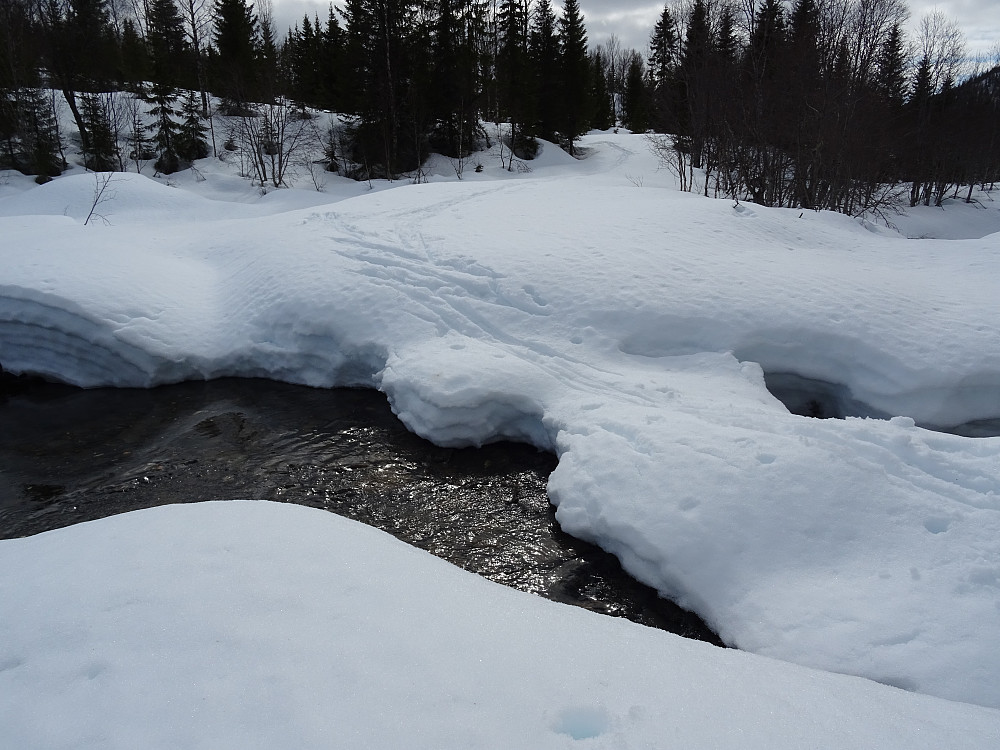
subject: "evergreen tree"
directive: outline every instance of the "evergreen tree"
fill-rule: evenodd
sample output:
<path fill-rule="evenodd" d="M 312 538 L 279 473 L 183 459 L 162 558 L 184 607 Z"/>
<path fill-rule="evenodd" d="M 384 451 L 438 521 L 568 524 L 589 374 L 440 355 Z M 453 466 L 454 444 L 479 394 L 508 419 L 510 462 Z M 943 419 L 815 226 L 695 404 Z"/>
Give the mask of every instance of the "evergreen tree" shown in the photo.
<path fill-rule="evenodd" d="M 533 92 L 535 97 L 536 131 L 544 140 L 554 141 L 559 128 L 561 87 L 560 80 L 560 57 L 559 42 L 556 32 L 556 18 L 549 0 L 537 0 L 529 38 L 529 49 L 534 78 Z"/>
<path fill-rule="evenodd" d="M 684 107 L 680 113 L 679 134 L 684 136 L 690 149 L 692 165 L 697 168 L 703 167 L 703 155 L 707 139 L 711 106 L 711 86 L 710 66 L 712 51 L 712 36 L 707 6 L 704 0 L 695 0 L 687 26 L 679 69 L 679 74 L 684 100 Z"/>
<path fill-rule="evenodd" d="M 630 58 L 626 72 L 626 81 L 624 97 L 624 126 L 634 132 L 640 133 L 646 131 L 650 126 L 650 99 L 648 87 L 648 78 L 641 55 L 633 54 Z"/>
<path fill-rule="evenodd" d="M 675 133 L 679 130 L 680 114 L 683 108 L 679 82 L 679 73 L 681 47 L 677 24 L 669 5 L 665 5 L 652 33 L 650 40 L 649 76 L 651 84 L 655 122 L 650 124 L 659 131 Z"/>
<path fill-rule="evenodd" d="M 298 101 L 319 106 L 327 100 L 323 84 L 324 50 L 322 37 L 318 35 L 308 15 L 303 15 L 301 30 L 297 28 L 290 34 L 286 47 L 286 57 L 289 69 L 290 95 Z"/>
<path fill-rule="evenodd" d="M 0 0 L 0 168 L 21 168 L 23 164 L 20 139 L 23 89 L 37 82 L 38 59 L 27 51 L 27 43 L 32 31 L 32 24 L 24 4 L 7 0 Z"/>
<path fill-rule="evenodd" d="M 482 87 L 480 59 L 482 48 L 480 41 L 485 33 L 482 0 L 438 0 L 439 11 L 432 47 L 432 91 L 439 96 L 450 90 L 450 103 L 445 103 L 443 98 L 437 101 L 432 118 L 437 124 L 439 137 L 434 140 L 440 151 L 450 156 L 462 157 L 468 155 L 482 136 L 479 121 L 479 104 Z"/>
<path fill-rule="evenodd" d="M 724 5 L 720 12 L 715 44 L 715 50 L 717 58 L 724 66 L 732 66 L 737 62 L 739 51 L 739 43 L 737 37 L 735 12 L 732 5 Z"/>
<path fill-rule="evenodd" d="M 351 82 L 344 78 L 344 53 L 345 35 L 331 4 L 329 8 L 328 17 L 321 44 L 321 59 L 325 62 L 321 67 L 321 74 L 320 89 L 322 93 L 322 98 L 319 103 L 322 108 L 340 111 L 342 101 L 344 96 L 343 89 L 349 86 Z"/>
<path fill-rule="evenodd" d="M 273 16 L 273 7 L 269 2 L 261 3 L 257 26 L 258 40 L 257 52 L 251 74 L 251 87 L 255 94 L 255 100 L 270 104 L 275 102 L 276 97 L 287 91 L 289 82 L 286 68 L 280 65 Z M 318 32 L 319 24 L 317 16 L 315 26 Z"/>
<path fill-rule="evenodd" d="M 591 67 L 587 49 L 588 41 L 582 15 L 577 0 L 565 0 L 563 11 L 558 23 L 562 101 L 561 131 L 567 142 L 570 155 L 576 155 L 576 140 L 589 129 L 593 108 L 591 93 Z"/>
<path fill-rule="evenodd" d="M 227 110 L 234 113 L 245 112 L 249 102 L 257 100 L 257 66 L 259 42 L 257 18 L 247 0 L 215 0 L 215 24 L 213 32 L 213 41 L 215 52 L 213 59 L 214 75 L 219 93 L 224 98 Z"/>
<path fill-rule="evenodd" d="M 368 85 L 368 71 L 369 45 L 372 33 L 371 19 L 365 4 L 366 0 L 345 0 L 343 14 L 345 19 L 343 61 L 344 74 L 351 85 L 344 87 L 341 110 L 346 113 L 360 114 Z"/>
<path fill-rule="evenodd" d="M 786 31 L 785 12 L 781 0 L 764 0 L 755 16 L 746 57 L 748 66 L 754 81 L 772 80 L 780 66 L 783 49 L 786 39 Z"/>
<path fill-rule="evenodd" d="M 21 95 L 22 119 L 20 128 L 25 164 L 21 171 L 37 175 L 36 182 L 43 183 L 60 174 L 66 165 L 63 159 L 52 99 L 42 89 L 25 89 Z"/>
<path fill-rule="evenodd" d="M 660 17 L 654 27 L 650 40 L 649 75 L 654 87 L 658 88 L 669 84 L 673 79 L 680 57 L 680 49 L 679 36 L 677 32 L 677 23 L 672 14 L 669 5 L 665 5 Z"/>
<path fill-rule="evenodd" d="M 180 74 L 179 65 L 185 41 L 183 21 L 174 0 L 151 0 L 147 17 L 147 42 L 154 79 L 145 100 L 152 107 L 146 112 L 155 118 L 149 127 L 158 156 L 154 166 L 157 171 L 167 175 L 181 168 L 175 142 L 179 129 L 175 118 L 178 113 L 176 106 L 176 82 Z"/>
<path fill-rule="evenodd" d="M 120 164 L 118 158 L 118 145 L 109 122 L 109 114 L 100 94 L 92 93 L 81 94 L 81 113 L 87 125 L 90 136 L 89 149 L 84 152 L 84 161 L 86 168 L 96 172 L 116 171 Z"/>
<path fill-rule="evenodd" d="M 352 107 L 357 116 L 353 131 L 354 161 L 361 165 L 360 172 L 363 176 L 378 174 L 391 177 L 419 165 L 423 152 L 423 128 L 418 122 L 424 118 L 414 116 L 414 110 L 423 103 L 412 95 L 411 82 L 426 66 L 413 53 L 427 48 L 425 30 L 418 24 L 413 3 L 408 0 L 348 0 L 346 5 L 348 66 L 351 70 L 356 89 L 356 99 Z M 418 34 L 423 43 L 417 42 Z"/>
<path fill-rule="evenodd" d="M 430 118 L 434 126 L 433 146 L 436 150 L 449 156 L 463 157 L 470 145 L 471 125 L 469 118 L 470 103 L 466 100 L 471 94 L 464 84 L 468 71 L 462 69 L 465 62 L 464 36 L 460 16 L 462 0 L 436 0 L 436 15 L 431 52 L 432 61 L 429 91 Z"/>
<path fill-rule="evenodd" d="M 144 82 L 151 78 L 151 71 L 150 62 L 145 43 L 139 35 L 131 18 L 126 18 L 123 24 L 122 37 L 120 48 L 120 55 L 119 80 L 129 88 L 137 92 L 141 90 Z"/>
<path fill-rule="evenodd" d="M 209 129 L 202 123 L 200 104 L 195 91 L 189 89 L 184 97 L 180 112 L 182 119 L 174 138 L 175 151 L 179 159 L 189 163 L 209 156 L 209 148 L 205 135 Z"/>
<path fill-rule="evenodd" d="M 909 129 L 906 145 L 907 155 L 907 171 L 912 182 L 910 197 L 910 206 L 917 206 L 929 193 L 929 186 L 932 179 L 932 169 L 929 163 L 929 154 L 931 147 L 932 98 L 935 92 L 933 84 L 932 62 L 929 55 L 925 53 L 921 58 L 914 74 L 910 97 L 906 105 L 906 112 Z"/>
<path fill-rule="evenodd" d="M 592 107 L 591 126 L 600 130 L 604 130 L 614 127 L 616 123 L 613 102 L 608 80 L 607 67 L 602 52 L 599 48 L 591 57 L 591 70 L 590 79 L 592 83 L 592 88 L 590 94 L 590 99 Z"/>
<path fill-rule="evenodd" d="M 788 46 L 784 74 L 784 79 L 792 81 L 797 94 L 802 100 L 799 105 L 808 107 L 812 102 L 807 101 L 819 84 L 820 72 L 820 60 L 819 37 L 821 33 L 819 11 L 815 0 L 795 0 L 789 20 L 788 29 Z"/>
<path fill-rule="evenodd" d="M 893 25 L 881 49 L 878 61 L 878 91 L 889 106 L 892 113 L 900 112 L 906 100 L 907 90 L 906 69 L 907 65 L 905 44 L 899 23 Z"/>
<path fill-rule="evenodd" d="M 115 76 L 114 38 L 109 23 L 106 0 L 40 0 L 37 9 L 38 24 L 45 49 L 46 66 L 52 87 L 61 91 L 77 126 L 83 150 L 87 152 L 90 148 L 90 134 L 77 102 L 77 93 L 104 89 Z"/>
<path fill-rule="evenodd" d="M 74 66 L 68 73 L 76 83 L 75 91 L 93 91 L 103 88 L 114 78 L 115 60 L 115 37 L 111 28 L 107 0 L 66 0 L 65 23 L 63 29 L 63 46 L 59 52 L 65 64 Z"/>
<path fill-rule="evenodd" d="M 172 90 L 176 88 L 181 77 L 185 40 L 184 23 L 177 6 L 174 0 L 149 0 L 146 22 L 146 43 L 150 59 L 152 76 L 155 83 Z"/>
<path fill-rule="evenodd" d="M 176 140 L 179 128 L 175 118 L 178 113 L 174 106 L 176 100 L 173 95 L 167 95 L 168 88 L 154 82 L 148 101 L 153 105 L 146 112 L 155 118 L 148 128 L 152 135 L 151 141 L 154 145 L 158 156 L 154 166 L 157 171 L 167 175 L 177 171 L 180 167 L 179 159 L 176 147 Z"/>
<path fill-rule="evenodd" d="M 210 32 L 212 21 L 211 15 L 212 5 L 209 0 L 178 0 L 184 22 L 185 33 L 190 56 L 193 62 L 193 81 L 186 84 L 190 88 L 192 83 L 196 84 L 200 95 L 202 116 L 208 118 L 209 112 L 208 83 L 206 69 L 206 37 Z"/>
<path fill-rule="evenodd" d="M 826 151 L 832 137 L 839 137 L 839 133 L 829 127 L 829 110 L 836 105 L 828 98 L 829 89 L 821 90 L 819 35 L 820 29 L 819 13 L 815 0 L 795 0 L 789 20 L 785 61 L 780 72 L 786 99 L 786 111 L 782 119 L 786 136 L 779 144 L 787 150 L 792 161 L 794 199 L 798 206 L 811 209 L 817 207 L 820 191 L 827 178 Z M 849 95 L 847 91 L 839 93 L 843 96 Z"/>
<path fill-rule="evenodd" d="M 532 136 L 533 124 L 533 81 L 531 75 L 528 45 L 528 3 L 524 0 L 504 0 L 500 7 L 498 20 L 500 40 L 496 63 L 496 74 L 500 113 L 510 121 L 511 149 L 522 158 L 532 158 L 537 147 Z"/>

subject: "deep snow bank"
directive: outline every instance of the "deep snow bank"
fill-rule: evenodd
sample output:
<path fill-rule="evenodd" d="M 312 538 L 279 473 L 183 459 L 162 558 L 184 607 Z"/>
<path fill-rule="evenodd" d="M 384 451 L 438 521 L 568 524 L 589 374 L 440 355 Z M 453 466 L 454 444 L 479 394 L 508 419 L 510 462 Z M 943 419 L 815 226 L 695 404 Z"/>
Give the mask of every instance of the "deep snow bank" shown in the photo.
<path fill-rule="evenodd" d="M 591 137 L 591 160 L 538 170 L 525 179 L 490 180 L 491 175 L 375 193 L 324 207 L 253 219 L 87 226 L 51 217 L 1 219 L 5 240 L 0 276 L 0 361 L 7 370 L 41 372 L 82 384 L 146 385 L 184 378 L 229 375 L 268 376 L 315 385 L 368 384 L 382 388 L 407 426 L 441 444 L 472 445 L 507 435 L 556 449 L 561 461 L 548 486 L 563 527 L 616 553 L 633 574 L 696 610 L 730 642 L 748 650 L 960 700 L 1000 707 L 1000 587 L 1000 439 L 973 440 L 925 432 L 912 421 L 946 424 L 1000 415 L 1000 249 L 994 239 L 910 242 L 866 229 L 846 217 L 735 206 L 666 189 L 640 138 Z M 846 384 L 855 397 L 901 419 L 823 422 L 792 416 L 765 390 L 762 367 Z"/>
<path fill-rule="evenodd" d="M 803 748 L 991 749 L 1000 735 L 1000 712 L 907 693 L 855 678 L 821 673 L 740 652 L 723 650 L 629 623 L 556 604 L 481 580 L 379 532 L 321 511 L 291 505 L 233 502 L 159 507 L 0 544 L 0 746 L 29 750 L 37 748 L 214 748 L 473 748 L 665 747 Z"/>

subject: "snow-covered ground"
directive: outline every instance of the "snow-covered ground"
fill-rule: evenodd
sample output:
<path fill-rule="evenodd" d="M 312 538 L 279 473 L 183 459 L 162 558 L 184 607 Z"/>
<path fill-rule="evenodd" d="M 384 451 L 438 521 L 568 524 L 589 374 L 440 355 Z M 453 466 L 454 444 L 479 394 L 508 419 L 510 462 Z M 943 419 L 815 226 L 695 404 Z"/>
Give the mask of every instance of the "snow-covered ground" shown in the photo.
<path fill-rule="evenodd" d="M 261 197 L 215 162 L 199 165 L 204 180 L 115 175 L 99 220 L 84 227 L 97 180 L 73 173 L 41 187 L 11 175 L 0 193 L 0 365 L 84 385 L 136 385 L 227 375 L 263 376 L 320 386 L 359 384 L 379 387 L 409 428 L 442 444 L 465 445 L 511 436 L 556 451 L 560 461 L 548 488 L 564 529 L 615 552 L 630 572 L 701 614 L 726 641 L 750 652 L 992 708 L 974 708 L 676 640 L 671 636 L 558 608 L 466 577 L 357 527 L 292 508 L 246 505 L 151 511 L 1 545 L 4 594 L 0 605 L 0 693 L 33 710 L 56 698 L 92 717 L 94 744 L 133 738 L 149 724 L 115 719 L 124 691 L 161 706 L 172 732 L 259 727 L 262 748 L 277 730 L 318 747 L 340 721 L 308 697 L 350 694 L 349 732 L 370 730 L 374 746 L 400 746 L 398 731 L 428 738 L 420 746 L 554 746 L 591 726 L 598 746 L 662 746 L 665 737 L 697 746 L 994 747 L 1000 739 L 1000 438 L 962 438 L 918 428 L 1000 417 L 1000 234 L 965 240 L 914 239 L 839 215 L 764 208 L 680 193 L 637 135 L 593 134 L 583 141 L 590 155 L 579 162 L 548 145 L 529 173 L 510 175 L 489 154 L 460 181 L 443 160 L 428 184 L 368 187 L 330 178 L 326 193 L 284 190 Z M 257 572 L 233 585 L 247 543 L 270 561 L 282 586 L 313 561 L 315 545 L 349 546 L 357 576 L 331 594 L 309 574 L 289 588 L 291 599 L 317 602 L 270 627 L 280 603 L 261 602 Z M 763 372 L 791 372 L 848 386 L 853 397 L 895 419 L 820 421 L 791 415 L 764 387 Z M 982 231 L 1000 229 L 1000 210 L 986 198 L 979 208 L 956 203 L 896 221 L 904 235 L 967 236 L 973 211 Z M 404 622 L 349 627 L 363 656 L 339 654 L 325 671 L 315 619 L 331 609 L 380 613 Z M 132 546 L 136 569 L 109 583 L 91 574 L 69 600 L 60 592 L 112 536 Z M 476 612 L 428 620 L 419 607 L 394 609 L 401 591 L 425 578 L 437 612 Z M 203 619 L 204 601 L 177 588 L 204 579 L 232 592 L 232 605 Z M 204 528 L 217 530 L 205 544 L 162 555 L 141 550 Z M 307 665 L 298 699 L 271 706 L 273 730 L 261 705 L 295 679 L 296 665 Z M 483 630 L 508 644 L 469 668 Z M 52 746 L 27 711 L 23 746 Z M 225 709 L 183 728 L 181 718 L 217 698 Z M 142 640 L 115 612 L 136 601 Z M 53 587 L 51 608 L 14 604 Z M 79 666 L 53 677 L 45 664 L 54 659 Z M 197 644 L 181 659 L 174 629 Z M 168 732 L 163 746 L 198 744 Z M 179 683 L 210 686 L 175 698 Z M 67 556 L 63 568 L 45 567 L 56 554 Z"/>
<path fill-rule="evenodd" d="M 17 748 L 247 750 L 357 748 L 535 749 L 596 748 L 896 749 L 995 748 L 1000 728 L 999 712 L 906 692 L 849 676 L 828 674 L 737 651 L 725 650 L 517 592 L 475 577 L 377 531 L 313 508 L 250 502 L 197 504 L 148 509 L 0 545 L 0 747 Z"/>

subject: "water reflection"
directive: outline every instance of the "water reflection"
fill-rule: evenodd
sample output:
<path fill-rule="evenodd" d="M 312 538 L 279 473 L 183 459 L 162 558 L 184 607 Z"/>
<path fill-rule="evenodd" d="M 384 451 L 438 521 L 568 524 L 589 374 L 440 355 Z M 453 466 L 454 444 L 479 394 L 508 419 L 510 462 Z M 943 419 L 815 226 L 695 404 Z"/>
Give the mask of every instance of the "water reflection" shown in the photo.
<path fill-rule="evenodd" d="M 696 617 L 663 599 L 622 572 L 615 558 L 560 531 L 544 489 L 556 458 L 524 445 L 502 443 L 475 450 L 441 449 L 407 432 L 391 412 L 383 395 L 365 390 L 319 390 L 260 380 L 220 380 L 144 390 L 104 389 L 85 391 L 62 386 L 8 380 L 0 399 L 0 538 L 12 538 L 136 509 L 171 503 L 227 499 L 276 500 L 323 508 L 376 527 L 491 580 L 553 599 L 718 643 L 717 637 Z"/>

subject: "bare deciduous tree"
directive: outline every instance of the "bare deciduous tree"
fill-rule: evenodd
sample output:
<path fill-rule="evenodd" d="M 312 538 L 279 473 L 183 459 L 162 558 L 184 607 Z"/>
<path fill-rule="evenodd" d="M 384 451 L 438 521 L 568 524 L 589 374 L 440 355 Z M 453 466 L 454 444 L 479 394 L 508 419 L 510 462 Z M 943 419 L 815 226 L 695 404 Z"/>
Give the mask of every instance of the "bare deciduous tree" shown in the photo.
<path fill-rule="evenodd" d="M 937 92 L 946 81 L 956 82 L 961 76 L 966 57 L 966 45 L 964 35 L 955 21 L 936 9 L 922 17 L 920 22 L 917 42 L 919 58 L 928 60 L 930 64 L 930 86 L 932 91 Z"/>
<path fill-rule="evenodd" d="M 231 120 L 229 140 L 239 152 L 244 165 L 249 165 L 250 169 L 244 172 L 265 190 L 269 185 L 275 188 L 292 185 L 296 168 L 305 165 L 304 159 L 311 159 L 313 153 L 321 147 L 321 139 L 314 121 L 302 118 L 297 108 L 285 99 L 279 98 L 272 103 L 263 105 L 259 114 L 248 114 Z"/>

